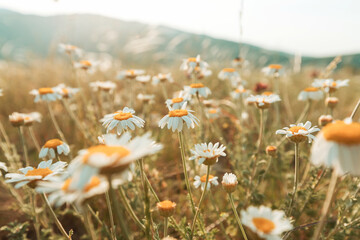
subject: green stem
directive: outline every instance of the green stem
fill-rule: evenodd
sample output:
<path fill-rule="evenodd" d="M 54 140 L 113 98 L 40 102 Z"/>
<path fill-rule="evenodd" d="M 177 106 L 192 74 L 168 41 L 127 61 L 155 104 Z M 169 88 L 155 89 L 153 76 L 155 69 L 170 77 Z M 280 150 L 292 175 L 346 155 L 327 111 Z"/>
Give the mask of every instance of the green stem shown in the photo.
<path fill-rule="evenodd" d="M 207 168 L 206 179 L 205 186 L 201 196 L 199 202 L 194 218 L 192 224 L 191 230 L 190 239 L 193 239 L 194 232 L 197 219 L 198 216 L 200 212 L 201 205 L 202 203 L 207 190 L 207 186 L 209 181 L 210 170 L 210 166 L 209 164 Z"/>
<path fill-rule="evenodd" d="M 38 152 L 40 152 L 41 148 L 40 149 L 40 145 L 37 139 L 36 139 L 34 131 L 32 126 L 29 126 L 28 129 L 31 137 Z"/>
<path fill-rule="evenodd" d="M 31 199 L 33 210 L 34 222 L 34 226 L 36 234 L 36 236 L 37 240 L 39 240 L 41 239 L 40 230 L 40 223 L 38 215 L 36 209 L 36 194 L 31 193 L 30 197 Z"/>
<path fill-rule="evenodd" d="M 96 236 L 94 229 L 93 222 L 92 224 L 91 217 L 89 209 L 85 208 L 84 211 L 85 211 L 84 213 L 85 225 L 87 226 L 85 226 L 88 232 L 88 236 L 89 234 L 91 238 L 91 240 L 95 240 L 97 239 Z"/>
<path fill-rule="evenodd" d="M 332 200 L 334 194 L 337 181 L 337 173 L 335 169 L 334 169 L 332 173 L 332 174 L 326 197 L 321 213 L 321 215 L 318 226 L 317 227 L 314 234 L 313 239 L 316 240 L 320 239 L 320 236 L 323 230 L 325 223 L 326 218 L 328 214 L 330 206 L 331 206 Z"/>
<path fill-rule="evenodd" d="M 236 210 L 236 209 L 233 198 L 231 193 L 229 193 L 229 198 L 231 203 L 232 209 L 234 213 L 236 220 L 242 233 L 242 237 L 243 236 L 245 240 L 248 240 L 246 233 L 243 227 L 239 216 Z"/>
<path fill-rule="evenodd" d="M 45 194 L 42 194 L 42 197 L 49 209 L 52 217 L 56 224 L 58 228 L 62 234 L 65 238 L 71 240 L 71 238 L 68 234 L 63 227 L 61 223 L 58 219 L 48 200 Z"/>
<path fill-rule="evenodd" d="M 151 224 L 150 202 L 148 185 L 146 183 L 145 176 L 143 159 L 141 159 L 139 160 L 140 166 L 140 171 L 142 183 L 144 191 L 145 209 L 146 222 L 145 229 L 145 234 L 147 239 L 150 240 L 151 240 L 150 228 Z"/>
<path fill-rule="evenodd" d="M 112 237 L 113 240 L 116 239 L 116 235 L 114 219 L 112 209 L 111 203 L 109 195 L 109 192 L 106 192 L 105 197 L 106 195 L 106 201 L 108 209 L 109 216 L 110 220 L 110 224 L 111 226 L 110 230 Z"/>
<path fill-rule="evenodd" d="M 297 191 L 299 179 L 299 169 L 300 165 L 299 160 L 299 143 L 295 143 L 295 168 L 294 183 L 293 192 L 289 207 L 288 214 L 289 215 L 291 215 L 292 211 L 292 209 L 294 202 L 296 198 Z"/>
<path fill-rule="evenodd" d="M 23 149 L 25 162 L 24 164 L 25 166 L 29 166 L 29 162 L 27 148 L 24 137 L 23 127 L 21 126 L 18 127 L 20 138 L 21 138 L 21 142 Z"/>
<path fill-rule="evenodd" d="M 262 109 L 260 109 L 260 125 L 259 132 L 258 145 L 258 149 L 257 153 L 259 153 L 262 145 L 263 134 L 264 128 L 264 110 Z"/>
<path fill-rule="evenodd" d="M 164 238 L 167 237 L 168 233 L 167 235 L 168 229 L 168 219 L 166 216 L 164 219 L 164 237 L 163 235 Z"/>

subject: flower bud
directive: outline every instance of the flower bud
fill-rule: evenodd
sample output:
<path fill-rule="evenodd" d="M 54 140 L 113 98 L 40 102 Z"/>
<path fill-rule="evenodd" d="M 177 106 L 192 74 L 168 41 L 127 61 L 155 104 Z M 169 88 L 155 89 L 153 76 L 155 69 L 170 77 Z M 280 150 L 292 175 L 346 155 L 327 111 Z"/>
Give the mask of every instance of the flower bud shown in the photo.
<path fill-rule="evenodd" d="M 335 108 L 338 103 L 339 99 L 338 101 L 338 98 L 334 97 L 328 97 L 325 102 L 327 107 L 331 108 L 331 109 Z"/>
<path fill-rule="evenodd" d="M 321 126 L 325 126 L 330 123 L 333 122 L 333 117 L 330 115 L 321 115 L 318 120 L 318 124 Z"/>
<path fill-rule="evenodd" d="M 167 200 L 157 203 L 157 207 L 159 212 L 161 216 L 166 217 L 171 217 L 175 211 L 176 203 L 173 202 L 168 200 Z"/>
<path fill-rule="evenodd" d="M 238 183 L 236 175 L 231 173 L 225 173 L 223 177 L 222 184 L 222 185 L 224 189 L 227 193 L 231 193 L 235 191 Z"/>
<path fill-rule="evenodd" d="M 268 155 L 272 157 L 276 157 L 277 155 L 277 147 L 275 146 L 268 146 L 267 145 L 266 150 L 267 155 Z"/>

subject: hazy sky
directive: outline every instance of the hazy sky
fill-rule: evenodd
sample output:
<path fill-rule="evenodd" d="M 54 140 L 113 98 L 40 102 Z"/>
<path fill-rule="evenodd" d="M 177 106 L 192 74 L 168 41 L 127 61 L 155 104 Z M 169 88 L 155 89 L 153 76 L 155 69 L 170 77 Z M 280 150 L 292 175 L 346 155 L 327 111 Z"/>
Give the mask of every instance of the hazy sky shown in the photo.
<path fill-rule="evenodd" d="M 268 48 L 306 55 L 321 56 L 360 52 L 360 0 L 244 0 L 243 17 L 243 41 Z M 152 24 L 161 24 L 196 33 L 205 34 L 215 37 L 238 41 L 240 37 L 240 30 L 239 16 L 241 0 L 111 0 L 0 0 L 0 7 L 31 14 L 46 15 L 77 13 L 93 13 L 126 20 L 132 20 Z"/>

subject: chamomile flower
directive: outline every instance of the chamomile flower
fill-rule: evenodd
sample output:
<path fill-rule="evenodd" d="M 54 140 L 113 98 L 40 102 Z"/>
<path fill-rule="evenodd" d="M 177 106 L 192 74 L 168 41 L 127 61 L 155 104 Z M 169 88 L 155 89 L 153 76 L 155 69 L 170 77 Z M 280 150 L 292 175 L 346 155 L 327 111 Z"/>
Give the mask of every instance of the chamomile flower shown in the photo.
<path fill-rule="evenodd" d="M 323 98 L 324 95 L 322 90 L 316 87 L 307 87 L 309 88 L 305 88 L 303 91 L 302 90 L 298 96 L 298 100 L 301 101 L 315 100 L 319 100 Z"/>
<path fill-rule="evenodd" d="M 340 88 L 346 86 L 348 86 L 349 80 L 349 79 L 342 80 L 338 80 L 334 81 L 333 79 L 315 79 L 315 80 L 312 85 L 314 87 L 323 88 L 325 92 L 331 93 L 334 92 Z"/>
<path fill-rule="evenodd" d="M 241 85 L 239 86 L 238 86 L 235 90 L 231 92 L 231 97 L 235 99 L 243 98 L 244 99 L 250 96 L 250 92 L 252 91 L 246 89 Z"/>
<path fill-rule="evenodd" d="M 68 155 L 70 151 L 70 149 L 69 145 L 58 139 L 52 139 L 50 140 L 49 140 L 43 145 L 39 154 L 39 158 L 43 158 L 48 157 L 51 159 L 55 158 L 58 155 L 65 154 L 63 155 Z"/>
<path fill-rule="evenodd" d="M 330 123 L 323 127 L 312 146 L 310 159 L 313 164 L 318 165 L 322 165 L 336 169 L 337 173 L 341 175 L 348 172 L 349 173 L 356 176 L 360 176 L 360 163 L 359 159 L 360 153 L 360 123 L 351 121 L 347 119 L 344 121 L 338 121 Z"/>
<path fill-rule="evenodd" d="M 223 69 L 219 72 L 218 77 L 221 80 L 231 80 L 240 78 L 240 76 L 238 72 L 233 68 L 225 68 Z"/>
<path fill-rule="evenodd" d="M 198 71 L 201 69 L 207 69 L 209 66 L 207 62 L 201 60 L 200 55 L 197 55 L 197 57 L 192 57 L 185 59 L 183 59 L 183 61 L 180 67 L 180 71 L 181 70 L 186 72 L 186 74 L 190 74 L 194 73 L 196 67 L 198 67 Z"/>
<path fill-rule="evenodd" d="M 333 118 L 331 115 L 321 115 L 318 120 L 318 124 L 321 126 L 325 126 L 330 123 L 333 122 L 334 119 Z"/>
<path fill-rule="evenodd" d="M 257 107 L 261 109 L 265 109 L 269 108 L 272 103 L 276 102 L 281 101 L 280 96 L 276 94 L 275 94 L 268 95 L 261 95 L 251 96 L 246 99 L 247 102 L 250 103 L 255 103 Z"/>
<path fill-rule="evenodd" d="M 62 97 L 68 99 L 66 98 L 71 98 L 75 96 L 75 94 L 79 92 L 80 89 L 79 88 L 75 88 L 69 87 L 64 84 L 60 84 L 54 88 Z"/>
<path fill-rule="evenodd" d="M 79 62 L 75 62 L 74 65 L 75 68 L 85 70 L 90 70 L 94 65 L 94 63 L 90 61 L 86 60 L 80 60 Z"/>
<path fill-rule="evenodd" d="M 199 165 L 203 164 L 207 165 L 211 165 L 215 164 L 220 156 L 226 156 L 225 151 L 226 147 L 222 145 L 220 146 L 218 142 L 214 144 L 210 142 L 211 143 L 206 143 L 196 144 L 193 150 L 190 150 L 193 155 L 188 159 L 191 160 L 198 160 Z"/>
<path fill-rule="evenodd" d="M 298 125 L 292 124 L 291 123 L 290 128 L 288 127 L 276 131 L 276 134 L 284 134 L 291 141 L 295 143 L 300 143 L 306 141 L 307 139 L 310 144 L 315 138 L 316 137 L 312 135 L 312 133 L 320 131 L 320 129 L 315 126 L 316 127 L 311 127 L 311 123 L 312 122 L 308 121 L 304 124 L 302 123 L 296 124 Z"/>
<path fill-rule="evenodd" d="M 52 177 L 59 174 L 63 173 L 67 163 L 60 161 L 53 164 L 53 160 L 44 161 L 40 162 L 37 168 L 34 168 L 29 166 L 25 168 L 21 168 L 18 170 L 22 173 L 9 173 L 5 175 L 5 178 L 8 178 L 7 183 L 16 183 L 15 188 L 19 188 L 28 184 L 31 187 L 35 187 L 39 180 L 46 181 Z"/>
<path fill-rule="evenodd" d="M 80 48 L 74 45 L 69 44 L 65 44 L 61 43 L 59 45 L 59 51 L 61 52 L 65 52 L 67 54 L 71 55 L 73 54 L 77 56 L 80 56 L 82 52 Z"/>
<path fill-rule="evenodd" d="M 186 107 L 186 102 L 182 107 L 181 109 L 175 109 L 171 108 L 169 109 L 169 113 L 165 116 L 159 121 L 159 128 L 163 128 L 167 125 L 168 130 L 169 129 L 173 129 L 172 130 L 174 133 L 176 129 L 178 132 L 182 131 L 184 125 L 186 124 L 188 128 L 194 128 L 196 123 L 197 126 L 199 122 L 199 120 L 191 113 L 195 111 L 185 109 Z"/>
<path fill-rule="evenodd" d="M 191 96 L 197 96 L 197 95 L 205 98 L 208 97 L 209 94 L 211 94 L 211 90 L 207 87 L 205 87 L 205 85 L 201 83 L 193 83 L 195 84 L 190 84 L 190 86 L 185 86 L 184 88 L 184 92 L 189 94 Z"/>
<path fill-rule="evenodd" d="M 156 95 L 150 94 L 141 94 L 141 93 L 137 95 L 137 99 L 143 102 L 144 103 L 148 103 L 150 104 L 154 102 L 155 96 Z"/>
<path fill-rule="evenodd" d="M 160 73 L 157 75 L 152 77 L 152 84 L 156 85 L 160 83 L 169 82 L 171 83 L 175 81 L 173 79 L 171 73 L 163 74 L 165 73 Z"/>
<path fill-rule="evenodd" d="M 76 182 L 77 187 L 83 188 L 91 177 L 97 174 L 104 175 L 120 175 L 127 171 L 133 162 L 148 155 L 151 155 L 156 153 L 162 149 L 162 144 L 156 144 L 151 138 L 149 133 L 142 136 L 138 136 L 131 140 L 131 136 L 127 131 L 118 138 L 116 134 L 109 134 L 103 135 L 104 141 L 105 144 L 96 145 L 84 150 L 82 149 L 69 167 L 69 171 L 79 172 L 79 178 Z"/>
<path fill-rule="evenodd" d="M 205 68 L 201 68 L 197 66 L 197 68 L 196 66 L 193 72 L 195 73 L 195 77 L 198 79 L 202 79 L 204 78 L 212 75 L 212 71 L 209 69 Z M 191 75 L 188 75 L 188 78 L 191 78 Z"/>
<path fill-rule="evenodd" d="M 33 126 L 31 125 L 35 122 L 41 122 L 42 116 L 39 112 L 30 112 L 32 113 L 24 114 L 23 113 L 24 125 L 27 126 Z"/>
<path fill-rule="evenodd" d="M 292 229 L 293 227 L 290 221 L 286 217 L 284 212 L 279 210 L 272 210 L 271 208 L 263 206 L 257 207 L 251 206 L 244 210 L 241 211 L 241 220 L 243 224 L 249 228 L 254 232 L 260 237 L 266 240 L 281 240 L 281 234 Z"/>
<path fill-rule="evenodd" d="M 91 87 L 93 91 L 97 92 L 98 91 L 102 91 L 107 92 L 111 94 L 113 93 L 116 88 L 116 84 L 114 82 L 110 81 L 95 81 L 97 82 L 92 82 L 90 83 L 90 87 Z"/>
<path fill-rule="evenodd" d="M 276 64 L 271 64 L 266 67 L 262 69 L 262 71 L 265 75 L 273 77 L 271 76 L 280 76 L 284 73 L 282 65 Z"/>
<path fill-rule="evenodd" d="M 204 175 L 202 177 L 198 176 L 195 176 L 193 185 L 194 183 L 195 188 L 198 188 L 200 185 L 202 190 L 204 190 L 205 189 L 206 177 L 208 176 Z M 212 183 L 215 187 L 216 186 L 219 184 L 217 180 L 218 178 L 217 176 L 209 175 L 209 176 L 208 184 L 206 188 L 209 191 Z"/>
<path fill-rule="evenodd" d="M 241 68 L 247 65 L 248 63 L 248 61 L 243 58 L 239 57 L 237 57 L 233 59 L 232 62 L 232 66 L 236 68 Z"/>
<path fill-rule="evenodd" d="M 169 109 L 171 107 L 173 109 L 180 109 L 188 100 L 188 98 L 185 92 L 183 91 L 181 91 L 177 97 L 171 99 L 167 99 L 166 102 L 165 102 Z"/>
<path fill-rule="evenodd" d="M 209 119 L 215 119 L 219 118 L 221 113 L 221 109 L 219 108 L 208 108 L 210 109 L 206 109 L 206 114 Z"/>
<path fill-rule="evenodd" d="M 24 114 L 16 112 L 14 112 L 10 115 L 9 116 L 9 120 L 12 125 L 12 126 L 17 127 L 24 125 Z"/>
<path fill-rule="evenodd" d="M 151 81 L 151 76 L 149 75 L 140 75 L 142 76 L 138 76 L 134 79 L 137 79 L 135 80 L 143 84 L 147 84 L 148 83 Z"/>
<path fill-rule="evenodd" d="M 35 96 L 34 102 L 45 101 L 49 102 L 51 101 L 55 101 L 59 99 L 61 99 L 62 96 L 61 95 L 57 90 L 56 88 L 50 88 L 46 87 L 44 88 L 34 89 L 31 91 L 30 92 L 31 95 Z"/>
<path fill-rule="evenodd" d="M 145 121 L 139 117 L 134 115 L 132 115 L 136 112 L 130 108 L 126 107 L 122 110 L 119 110 L 114 113 L 108 114 L 103 117 L 100 121 L 102 124 L 106 129 L 107 133 L 116 127 L 117 131 L 119 135 L 124 131 L 129 130 L 127 129 L 135 130 L 135 126 L 139 127 L 140 128 L 144 127 L 144 125 Z"/>
<path fill-rule="evenodd" d="M 120 80 L 125 79 L 134 79 L 138 76 L 145 74 L 145 71 L 140 69 L 130 69 L 126 70 L 123 70 L 118 73 L 117 78 L 118 79 Z"/>

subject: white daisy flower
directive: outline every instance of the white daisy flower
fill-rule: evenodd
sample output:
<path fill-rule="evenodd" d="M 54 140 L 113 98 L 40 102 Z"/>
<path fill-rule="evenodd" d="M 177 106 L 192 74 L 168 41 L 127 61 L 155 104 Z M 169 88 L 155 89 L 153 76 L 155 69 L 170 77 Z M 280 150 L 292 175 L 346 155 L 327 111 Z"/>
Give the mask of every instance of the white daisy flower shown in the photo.
<path fill-rule="evenodd" d="M 125 79 L 135 79 L 137 76 L 145 74 L 145 71 L 140 69 L 131 69 L 127 70 L 123 70 L 118 73 L 117 78 L 118 79 L 120 80 Z"/>
<path fill-rule="evenodd" d="M 225 68 L 223 69 L 219 72 L 218 77 L 221 80 L 228 80 L 239 79 L 240 77 L 239 73 L 233 68 Z"/>
<path fill-rule="evenodd" d="M 357 176 L 360 176 L 360 163 L 359 159 L 360 153 L 360 123 L 351 121 L 347 119 L 347 120 L 330 123 L 323 127 L 312 146 L 310 159 L 313 164 L 317 165 L 321 165 L 334 168 L 338 173 L 340 175 L 347 173 Z"/>
<path fill-rule="evenodd" d="M 334 92 L 341 87 L 348 86 L 349 80 L 349 79 L 342 80 L 338 80 L 334 81 L 333 79 L 315 79 L 315 80 L 312 84 L 313 87 L 323 88 L 325 92 L 329 92 L 330 93 Z"/>
<path fill-rule="evenodd" d="M 73 54 L 77 56 L 80 56 L 82 52 L 82 50 L 78 47 L 70 44 L 66 44 L 60 43 L 58 47 L 60 52 L 64 52 L 70 55 Z"/>
<path fill-rule="evenodd" d="M 23 115 L 24 121 L 24 125 L 26 126 L 30 126 L 35 122 L 41 122 L 42 116 L 39 112 L 30 112 L 32 113 L 24 114 Z"/>
<path fill-rule="evenodd" d="M 301 101 L 315 100 L 319 100 L 323 98 L 324 96 L 323 91 L 321 91 L 321 89 L 314 87 L 307 87 L 309 88 L 305 88 L 303 91 L 302 90 L 298 96 L 298 100 Z"/>
<path fill-rule="evenodd" d="M 150 94 L 141 94 L 141 93 L 137 95 L 137 99 L 145 103 L 149 103 L 150 104 L 154 102 L 155 96 L 156 95 Z"/>
<path fill-rule="evenodd" d="M 14 112 L 10 115 L 9 116 L 9 120 L 12 125 L 12 126 L 16 127 L 21 126 L 24 124 L 24 114 L 16 112 Z"/>
<path fill-rule="evenodd" d="M 221 109 L 219 108 L 210 108 L 206 110 L 206 114 L 208 118 L 212 120 L 215 119 L 219 118 L 221 114 Z"/>
<path fill-rule="evenodd" d="M 93 91 L 97 92 L 98 91 L 102 91 L 107 92 L 111 94 L 113 93 L 116 88 L 116 84 L 114 82 L 110 81 L 95 81 L 97 82 L 92 82 L 89 84 Z"/>
<path fill-rule="evenodd" d="M 188 97 L 185 92 L 181 91 L 178 97 L 173 98 L 171 99 L 167 99 L 166 102 L 165 102 L 169 109 L 171 107 L 173 109 L 179 109 L 188 101 Z"/>
<path fill-rule="evenodd" d="M 79 88 L 75 88 L 69 87 L 64 84 L 59 84 L 58 86 L 54 87 L 55 91 L 56 91 L 64 98 L 70 98 L 74 97 L 75 94 L 79 92 L 80 89 Z"/>
<path fill-rule="evenodd" d="M 160 128 L 164 128 L 166 124 L 168 129 L 172 129 L 174 133 L 176 129 L 179 133 L 183 129 L 183 125 L 186 124 L 188 128 L 194 128 L 196 123 L 197 126 L 199 122 L 199 120 L 191 113 L 195 111 L 185 109 L 186 107 L 186 102 L 182 107 L 181 109 L 174 109 L 170 108 L 168 114 L 162 118 L 159 122 L 159 126 Z"/>
<path fill-rule="evenodd" d="M 184 92 L 189 94 L 191 96 L 196 96 L 198 95 L 206 98 L 210 93 L 211 95 L 211 90 L 208 88 L 203 85 L 205 84 L 199 83 L 193 83 L 195 84 L 190 84 L 190 86 L 185 86 L 184 88 Z"/>
<path fill-rule="evenodd" d="M 320 129 L 315 126 L 316 127 L 311 127 L 311 123 L 312 122 L 308 121 L 305 124 L 301 123 L 296 124 L 298 125 L 292 124 L 290 125 L 290 129 L 289 127 L 285 127 L 282 129 L 276 131 L 276 134 L 284 134 L 290 140 L 295 143 L 300 143 L 306 141 L 307 139 L 310 144 L 315 138 L 316 137 L 312 135 L 312 133 L 320 131 Z"/>
<path fill-rule="evenodd" d="M 201 68 L 197 66 L 196 68 L 195 66 L 194 72 L 195 74 L 197 79 L 202 79 L 204 78 L 212 75 L 212 71 L 209 69 L 205 68 Z M 190 78 L 191 76 L 189 75 L 188 77 Z"/>
<path fill-rule="evenodd" d="M 238 183 L 236 175 L 232 173 L 225 173 L 222 180 L 222 185 L 226 192 L 231 193 L 235 191 Z"/>
<path fill-rule="evenodd" d="M 199 176 L 195 176 L 193 185 L 194 183 L 195 188 L 198 188 L 200 185 L 202 190 L 206 189 L 205 188 L 206 178 L 207 175 L 206 174 L 201 177 Z M 216 186 L 219 184 L 217 180 L 218 178 L 217 176 L 209 175 L 208 184 L 206 188 L 208 190 L 210 190 L 212 183 L 215 187 Z"/>
<path fill-rule="evenodd" d="M 81 60 L 78 62 L 74 62 L 74 67 L 78 69 L 87 70 L 89 70 L 95 65 L 94 62 L 86 60 Z"/>
<path fill-rule="evenodd" d="M 239 68 L 246 67 L 244 66 L 248 65 L 248 61 L 243 58 L 239 57 L 237 57 L 233 59 L 232 64 L 233 67 Z"/>
<path fill-rule="evenodd" d="M 196 58 L 192 57 L 191 58 L 183 59 L 183 61 L 180 67 L 180 70 L 184 71 L 188 74 L 192 74 L 195 70 L 196 67 L 198 67 L 201 69 L 206 69 L 210 66 L 206 62 L 201 60 L 200 55 L 196 55 L 198 56 Z"/>
<path fill-rule="evenodd" d="M 243 99 L 244 99 L 250 96 L 251 91 L 246 89 L 241 85 L 239 86 L 235 89 L 235 90 L 231 92 L 231 97 L 234 99 L 239 99 L 241 97 Z"/>
<path fill-rule="evenodd" d="M 49 102 L 51 101 L 55 101 L 62 98 L 61 94 L 58 93 L 57 89 L 53 88 L 49 88 L 47 87 L 45 88 L 34 89 L 30 91 L 30 94 L 35 96 L 35 98 L 34 102 L 45 101 Z"/>
<path fill-rule="evenodd" d="M 265 109 L 269 108 L 272 103 L 276 102 L 281 101 L 280 96 L 276 94 L 272 94 L 270 95 L 259 95 L 253 96 L 253 95 L 247 98 L 246 101 L 249 103 L 255 103 L 257 107 L 261 109 Z"/>
<path fill-rule="evenodd" d="M 194 150 L 190 150 L 193 155 L 189 159 L 189 160 L 193 160 L 197 159 L 199 165 L 203 164 L 207 165 L 211 165 L 215 164 L 220 156 L 225 156 L 227 155 L 223 152 L 226 148 L 225 146 L 221 145 L 218 142 L 215 144 L 211 143 L 206 143 L 196 144 Z"/>
<path fill-rule="evenodd" d="M 266 67 L 262 69 L 262 71 L 265 75 L 273 77 L 271 76 L 278 76 L 276 77 L 283 75 L 284 71 L 282 65 L 276 64 L 271 64 Z"/>
<path fill-rule="evenodd" d="M 119 110 L 114 113 L 105 115 L 100 121 L 102 124 L 106 129 L 107 133 L 116 127 L 117 128 L 117 132 L 119 135 L 124 131 L 129 130 L 127 129 L 135 130 L 135 126 L 139 127 L 140 128 L 144 127 L 144 125 L 145 121 L 139 117 L 132 115 L 136 112 L 133 109 L 126 107 L 122 110 Z"/>
<path fill-rule="evenodd" d="M 51 139 L 46 142 L 41 149 L 39 154 L 39 158 L 43 158 L 48 157 L 51 159 L 55 158 L 57 154 L 58 155 L 62 155 L 60 154 L 68 155 L 70 151 L 70 149 L 69 145 L 58 139 Z"/>
<path fill-rule="evenodd" d="M 29 184 L 30 187 L 35 187 L 37 183 L 39 180 L 46 181 L 52 177 L 59 174 L 63 173 L 65 168 L 67 164 L 66 162 L 59 161 L 53 164 L 53 160 L 47 160 L 49 161 L 44 161 L 40 162 L 37 168 L 34 168 L 29 166 L 25 168 L 21 168 L 18 170 L 22 173 L 9 173 L 5 175 L 5 178 L 10 178 L 5 182 L 10 183 L 17 183 L 14 188 L 19 188 L 28 184 Z"/>
<path fill-rule="evenodd" d="M 146 84 L 150 82 L 151 78 L 151 76 L 149 75 L 140 75 L 142 76 L 138 76 L 134 79 L 137 79 L 135 80 L 143 84 Z"/>
<path fill-rule="evenodd" d="M 131 136 L 127 131 L 118 138 L 116 134 L 109 134 L 103 135 L 104 141 L 105 144 L 96 145 L 84 150 L 82 149 L 69 167 L 69 172 L 75 172 L 79 171 L 79 179 L 75 181 L 78 189 L 84 187 L 91 177 L 97 174 L 104 175 L 111 175 L 116 174 L 116 175 L 124 173 L 134 161 L 149 155 L 155 154 L 162 149 L 162 144 L 157 144 L 150 138 L 150 133 L 144 134 L 146 135 L 136 137 L 130 141 Z"/>
<path fill-rule="evenodd" d="M 251 206 L 246 209 L 241 211 L 241 220 L 244 225 L 248 227 L 260 237 L 266 240 L 281 240 L 281 234 L 292 229 L 293 227 L 290 221 L 286 217 L 284 211 L 276 210 L 272 210 L 271 208 L 263 206 L 257 207 Z"/>
<path fill-rule="evenodd" d="M 171 73 L 164 74 L 162 73 L 157 74 L 159 75 L 153 76 L 152 80 L 152 84 L 156 85 L 160 83 L 169 82 L 171 83 L 174 82 L 174 81 L 172 77 Z"/>

